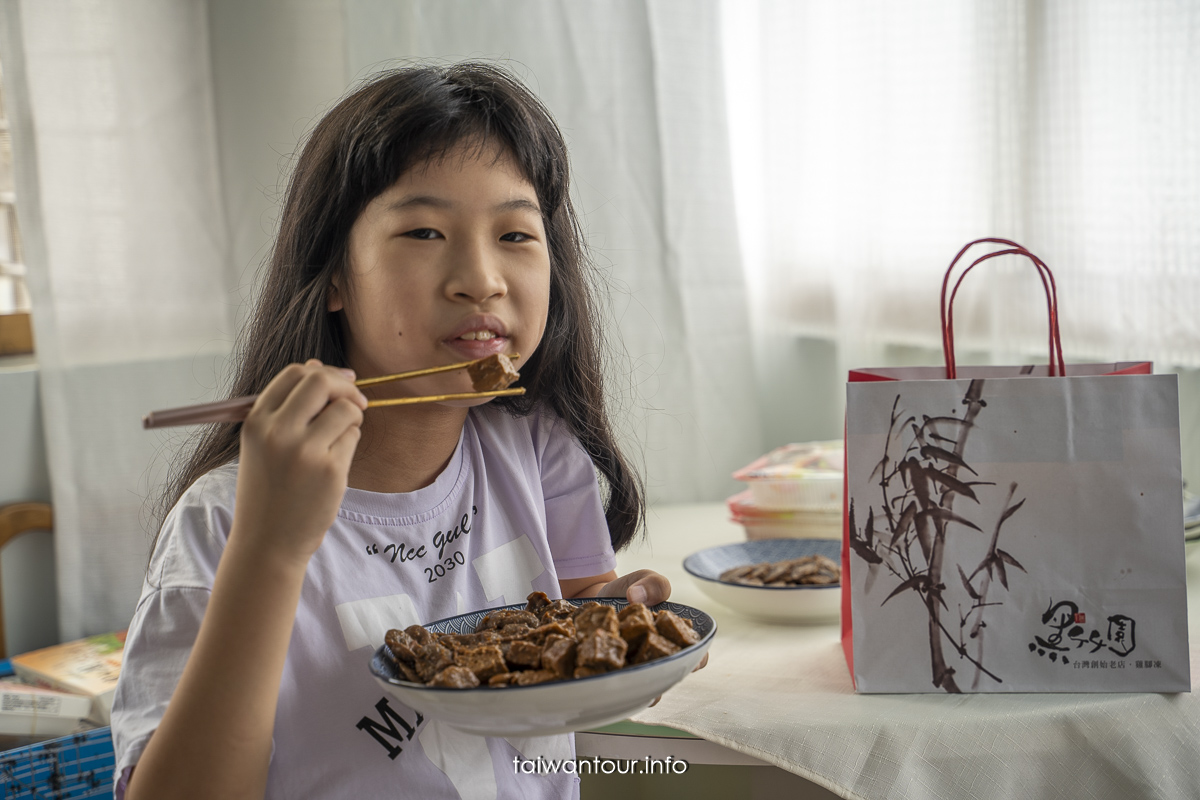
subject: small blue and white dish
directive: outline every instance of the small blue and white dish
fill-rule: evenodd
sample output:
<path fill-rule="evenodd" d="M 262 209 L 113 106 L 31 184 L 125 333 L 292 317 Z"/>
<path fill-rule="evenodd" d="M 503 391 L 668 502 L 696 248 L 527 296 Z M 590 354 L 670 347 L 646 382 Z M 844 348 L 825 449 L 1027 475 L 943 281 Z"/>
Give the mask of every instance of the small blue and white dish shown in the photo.
<path fill-rule="evenodd" d="M 836 620 L 839 616 L 841 601 L 840 584 L 788 586 L 784 587 L 752 586 L 719 580 L 721 574 L 735 567 L 794 559 L 810 555 L 823 555 L 840 565 L 841 541 L 826 539 L 780 538 L 747 541 L 710 548 L 689 555 L 683 562 L 684 568 L 706 595 L 725 606 L 746 616 L 763 621 L 782 623 L 822 623 Z"/>
<path fill-rule="evenodd" d="M 654 700 L 692 672 L 708 650 L 717 629 L 712 617 L 700 610 L 670 601 L 650 607 L 651 612 L 666 609 L 691 622 L 701 640 L 671 655 L 601 675 L 558 682 L 498 688 L 484 686 L 468 689 L 430 687 L 404 680 L 382 646 L 375 651 L 369 669 L 385 690 L 427 718 L 437 719 L 463 732 L 484 736 L 544 736 L 601 726 L 624 719 L 648 707 Z M 493 608 L 460 615 L 424 625 L 432 633 L 470 633 Z M 629 602 L 619 598 L 585 598 L 566 601 L 578 605 L 597 601 L 621 611 Z M 508 609 L 524 609 L 524 603 L 500 607 Z"/>

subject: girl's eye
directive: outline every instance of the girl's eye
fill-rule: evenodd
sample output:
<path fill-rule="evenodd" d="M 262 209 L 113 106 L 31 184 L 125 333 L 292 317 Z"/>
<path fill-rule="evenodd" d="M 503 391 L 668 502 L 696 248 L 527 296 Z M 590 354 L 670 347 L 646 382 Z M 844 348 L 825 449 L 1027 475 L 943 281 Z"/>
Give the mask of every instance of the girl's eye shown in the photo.
<path fill-rule="evenodd" d="M 500 237 L 502 241 L 520 243 L 532 240 L 532 237 L 524 233 L 518 232 L 510 232 Z"/>
<path fill-rule="evenodd" d="M 407 232 L 402 235 L 406 237 L 424 240 L 431 240 L 439 237 L 440 235 L 436 230 L 427 228 L 419 228 Z"/>

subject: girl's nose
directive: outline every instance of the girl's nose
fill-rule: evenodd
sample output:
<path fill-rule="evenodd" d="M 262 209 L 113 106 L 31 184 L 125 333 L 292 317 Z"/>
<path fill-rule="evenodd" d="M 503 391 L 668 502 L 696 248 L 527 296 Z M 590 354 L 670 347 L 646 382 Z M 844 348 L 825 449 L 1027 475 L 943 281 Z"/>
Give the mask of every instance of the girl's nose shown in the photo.
<path fill-rule="evenodd" d="M 458 248 L 451 256 L 452 260 L 446 285 L 447 294 L 453 299 L 481 303 L 485 301 L 502 297 L 507 293 L 507 287 L 499 257 L 483 243 L 471 243 Z"/>

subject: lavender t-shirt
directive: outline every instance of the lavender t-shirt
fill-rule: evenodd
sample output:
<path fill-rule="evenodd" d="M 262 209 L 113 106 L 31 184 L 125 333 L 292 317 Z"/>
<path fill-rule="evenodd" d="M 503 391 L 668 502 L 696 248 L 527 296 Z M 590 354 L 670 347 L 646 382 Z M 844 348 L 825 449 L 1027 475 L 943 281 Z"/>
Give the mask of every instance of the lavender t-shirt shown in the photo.
<path fill-rule="evenodd" d="M 454 457 L 432 485 L 409 494 L 384 494 L 348 489 L 336 519 L 308 567 L 283 672 L 266 798 L 397 797 L 460 797 L 471 800 L 502 797 L 555 798 L 578 796 L 577 779 L 570 775 L 519 775 L 513 758 L 572 758 L 571 736 L 502 739 L 471 736 L 420 715 L 385 692 L 368 672 L 369 659 L 387 631 L 492 606 L 522 602 L 532 590 L 559 598 L 558 580 L 602 575 L 616 566 L 594 468 L 579 443 L 552 414 L 538 413 L 516 419 L 496 408 L 471 409 Z M 126 778 L 162 717 L 195 640 L 232 522 L 237 466 L 233 464 L 212 471 L 190 488 L 166 519 L 129 632 L 112 718 L 118 775 Z"/>

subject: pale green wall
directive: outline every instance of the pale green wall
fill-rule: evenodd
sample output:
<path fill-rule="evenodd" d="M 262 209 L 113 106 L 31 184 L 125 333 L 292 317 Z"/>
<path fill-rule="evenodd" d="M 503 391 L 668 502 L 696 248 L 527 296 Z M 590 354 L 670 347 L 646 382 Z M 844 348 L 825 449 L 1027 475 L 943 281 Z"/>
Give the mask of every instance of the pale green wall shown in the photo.
<path fill-rule="evenodd" d="M 31 501 L 50 502 L 51 495 L 38 393 L 38 374 L 33 357 L 0 357 L 0 504 Z M 58 643 L 57 607 L 53 539 L 50 532 L 28 532 L 11 541 L 0 554 L 0 584 L 3 588 L 5 636 L 9 655 Z"/>

